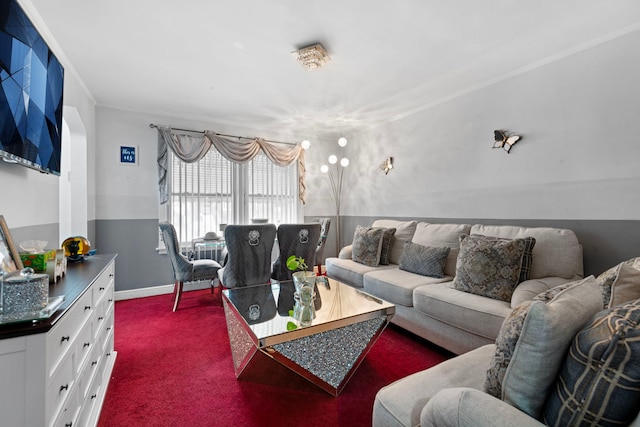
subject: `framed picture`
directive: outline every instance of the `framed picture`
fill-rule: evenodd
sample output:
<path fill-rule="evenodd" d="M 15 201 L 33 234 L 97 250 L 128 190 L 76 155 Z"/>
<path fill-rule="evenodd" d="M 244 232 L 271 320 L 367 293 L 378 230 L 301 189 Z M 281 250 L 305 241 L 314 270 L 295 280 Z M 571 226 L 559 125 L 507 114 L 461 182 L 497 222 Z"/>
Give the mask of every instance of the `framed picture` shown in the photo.
<path fill-rule="evenodd" d="M 4 217 L 0 214 L 0 271 L 3 273 L 11 273 L 22 269 L 23 267 L 21 259 L 17 250 L 16 249 L 5 221 Z"/>

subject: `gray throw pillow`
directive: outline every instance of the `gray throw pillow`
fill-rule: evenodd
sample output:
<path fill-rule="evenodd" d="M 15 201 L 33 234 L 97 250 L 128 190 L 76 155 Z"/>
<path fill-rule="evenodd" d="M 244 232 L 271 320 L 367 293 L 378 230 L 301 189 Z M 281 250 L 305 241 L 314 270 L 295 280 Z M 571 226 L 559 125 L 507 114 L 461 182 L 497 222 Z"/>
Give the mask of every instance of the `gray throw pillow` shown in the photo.
<path fill-rule="evenodd" d="M 554 387 L 547 400 L 543 418 L 547 425 L 559 426 L 570 425 L 580 426 L 605 425 L 628 425 L 637 417 L 640 399 L 640 299 L 599 312 L 589 324 L 576 335 Z"/>
<path fill-rule="evenodd" d="M 389 265 L 390 261 L 391 250 L 394 236 L 397 228 L 383 228 L 383 234 L 382 245 L 379 265 Z"/>
<path fill-rule="evenodd" d="M 541 416 L 545 400 L 552 388 L 574 336 L 602 306 L 602 296 L 597 282 L 592 275 L 582 280 L 551 289 L 537 296 L 535 300 L 524 303 L 514 309 L 504 322 L 497 339 L 495 352 L 488 369 L 485 390 L 488 394 L 494 395 L 538 420 Z"/>
<path fill-rule="evenodd" d="M 411 242 L 406 242 L 400 260 L 399 269 L 425 276 L 437 278 L 444 278 L 444 268 L 447 257 L 450 251 L 450 247 L 431 247 L 425 246 Z"/>
<path fill-rule="evenodd" d="M 600 274 L 597 279 L 600 284 L 604 299 L 604 308 L 610 308 L 619 304 L 640 298 L 640 280 L 637 279 L 640 272 L 640 257 L 636 257 L 622 262 Z"/>
<path fill-rule="evenodd" d="M 382 246 L 384 228 L 363 227 L 358 225 L 355 230 L 353 242 L 352 260 L 354 261 L 368 266 L 375 267 L 379 265 Z"/>
<path fill-rule="evenodd" d="M 477 235 L 460 235 L 460 249 L 456 266 L 456 273 L 453 283 L 453 287 L 458 290 L 491 298 L 504 301 L 510 301 L 513 291 L 519 282 L 523 256 L 528 243 L 523 239 L 500 239 Z"/>

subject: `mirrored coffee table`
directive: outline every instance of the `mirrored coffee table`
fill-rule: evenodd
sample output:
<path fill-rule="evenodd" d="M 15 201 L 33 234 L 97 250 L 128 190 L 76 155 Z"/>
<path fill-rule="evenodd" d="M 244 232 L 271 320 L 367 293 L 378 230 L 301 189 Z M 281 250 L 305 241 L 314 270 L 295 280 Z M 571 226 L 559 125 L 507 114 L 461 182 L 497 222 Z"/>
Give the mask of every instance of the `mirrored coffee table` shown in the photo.
<path fill-rule="evenodd" d="M 395 313 L 395 305 L 324 276 L 319 276 L 316 281 L 311 324 L 301 321 L 295 311 L 293 282 L 276 282 L 266 285 L 229 289 L 222 292 L 225 313 L 236 378 L 245 380 L 294 388 L 306 388 L 311 383 L 334 396 L 340 393 Z"/>

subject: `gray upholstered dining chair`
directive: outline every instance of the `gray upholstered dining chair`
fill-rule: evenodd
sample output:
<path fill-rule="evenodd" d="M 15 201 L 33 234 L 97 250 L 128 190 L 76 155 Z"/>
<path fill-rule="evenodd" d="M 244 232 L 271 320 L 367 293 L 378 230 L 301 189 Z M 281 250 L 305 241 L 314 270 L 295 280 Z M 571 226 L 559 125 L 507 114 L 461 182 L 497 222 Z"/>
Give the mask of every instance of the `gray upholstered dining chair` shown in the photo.
<path fill-rule="evenodd" d="M 287 258 L 293 255 L 304 259 L 308 269 L 312 269 L 315 264 L 316 251 L 321 232 L 321 223 L 304 223 L 302 224 L 280 224 L 277 230 L 277 236 L 279 251 L 279 256 L 274 264 L 272 278 L 280 281 L 291 280 L 293 272 L 287 268 L 286 263 Z"/>
<path fill-rule="evenodd" d="M 170 260 L 174 278 L 174 301 L 173 312 L 177 310 L 182 294 L 184 282 L 191 282 L 208 280 L 211 284 L 212 294 L 216 285 L 217 274 L 221 266 L 218 262 L 208 259 L 195 260 L 191 261 L 181 253 L 179 241 L 174 226 L 168 222 L 160 222 L 159 227 L 161 231 L 163 240 Z"/>
<path fill-rule="evenodd" d="M 224 231 L 227 253 L 226 261 L 223 268 L 218 271 L 218 277 L 223 287 L 232 288 L 270 283 L 271 270 L 271 257 L 276 235 L 276 228 L 274 224 L 253 224 L 249 225 L 227 225 Z"/>
<path fill-rule="evenodd" d="M 325 244 L 328 234 L 331 222 L 331 218 L 313 218 L 311 222 L 319 222 L 321 225 L 321 232 L 316 249 L 315 264 L 317 268 L 317 273 L 318 275 L 322 274 L 322 264 L 324 260 L 324 254 Z"/>

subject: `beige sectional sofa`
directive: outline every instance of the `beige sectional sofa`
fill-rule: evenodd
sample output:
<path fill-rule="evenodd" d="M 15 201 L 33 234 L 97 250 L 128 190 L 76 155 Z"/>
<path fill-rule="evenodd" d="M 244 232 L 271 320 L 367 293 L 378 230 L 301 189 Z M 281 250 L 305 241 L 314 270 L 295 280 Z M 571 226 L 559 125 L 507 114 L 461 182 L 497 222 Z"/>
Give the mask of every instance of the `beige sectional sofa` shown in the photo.
<path fill-rule="evenodd" d="M 391 248 L 389 265 L 370 266 L 352 261 L 352 245 L 343 248 L 337 258 L 328 258 L 325 262 L 328 276 L 396 304 L 396 313 L 392 322 L 456 354 L 461 354 L 494 342 L 504 320 L 514 307 L 551 288 L 583 277 L 582 248 L 574 232 L 570 230 L 544 227 L 531 228 L 505 225 L 501 226 L 474 224 L 439 224 L 411 221 L 377 220 L 370 226 L 396 229 Z M 452 287 L 460 245 L 460 234 L 490 236 L 509 239 L 532 237 L 537 241 L 533 249 L 529 279 L 517 285 L 510 301 L 503 301 L 459 290 Z M 435 278 L 409 272 L 398 268 L 406 241 L 429 247 L 451 247 L 444 268 L 444 278 Z"/>

